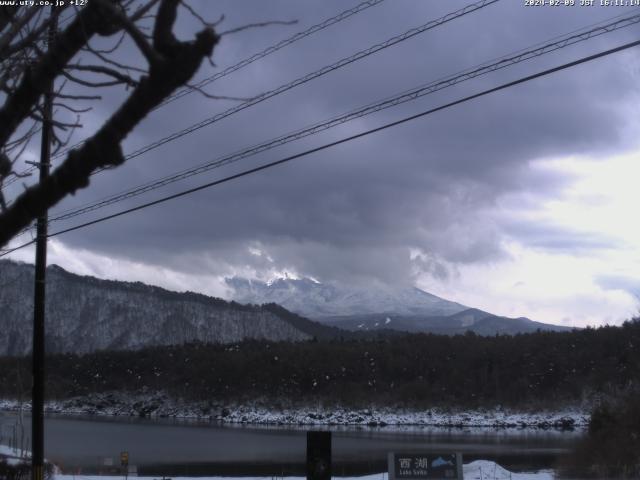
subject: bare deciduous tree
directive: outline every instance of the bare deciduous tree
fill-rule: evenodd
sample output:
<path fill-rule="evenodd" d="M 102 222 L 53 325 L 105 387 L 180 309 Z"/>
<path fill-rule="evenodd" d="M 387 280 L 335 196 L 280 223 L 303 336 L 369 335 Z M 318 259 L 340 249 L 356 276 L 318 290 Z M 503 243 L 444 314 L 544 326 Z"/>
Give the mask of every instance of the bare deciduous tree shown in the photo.
<path fill-rule="evenodd" d="M 73 10 L 69 7 L 52 11 L 36 7 L 0 7 L 0 89 L 5 100 L 0 109 L 0 186 L 20 175 L 13 167 L 41 127 L 44 120 L 43 96 L 49 85 L 56 80 L 54 107 L 73 117 L 66 120 L 51 120 L 54 151 L 66 145 L 73 130 L 80 126 L 80 115 L 88 110 L 87 103 L 100 99 L 99 89 L 87 96 L 65 87 L 73 85 L 98 89 L 121 85 L 130 90 L 128 96 L 95 133 L 75 149 L 68 152 L 62 162 L 45 181 L 27 188 L 9 204 L 0 197 L 0 247 L 4 245 L 35 219 L 66 196 L 88 186 L 91 173 L 99 169 L 114 167 L 124 162 L 121 143 L 147 114 L 159 105 L 176 89 L 186 84 L 198 70 L 203 60 L 210 57 L 220 37 L 214 30 L 216 24 L 208 23 L 182 0 L 90 0 L 86 6 Z M 181 5 L 204 25 L 191 41 L 179 41 L 172 32 Z M 115 53 L 126 40 L 133 43 L 144 59 L 145 66 L 124 64 Z M 49 24 L 60 21 L 59 30 L 53 42 L 47 43 Z M 114 45 L 97 48 L 93 41 L 102 42 L 111 36 Z"/>

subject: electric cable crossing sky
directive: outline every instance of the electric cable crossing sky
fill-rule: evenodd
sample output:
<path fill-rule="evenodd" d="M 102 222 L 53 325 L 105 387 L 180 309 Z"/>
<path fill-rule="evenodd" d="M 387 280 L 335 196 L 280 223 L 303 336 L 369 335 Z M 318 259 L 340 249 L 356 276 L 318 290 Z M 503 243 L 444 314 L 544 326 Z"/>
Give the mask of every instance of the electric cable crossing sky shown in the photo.
<path fill-rule="evenodd" d="M 535 46 L 503 57 L 492 63 L 481 65 L 408 91 L 314 125 L 282 136 L 264 143 L 253 146 L 184 171 L 150 182 L 81 207 L 59 212 L 49 219 L 49 223 L 67 220 L 75 217 L 146 193 L 176 182 L 246 158 L 285 144 L 323 131 L 344 123 L 421 97 L 453 86 L 457 84 L 555 51 L 584 41 L 640 23 L 640 13 L 638 13 L 576 33 L 572 32 L 555 41 Z"/>

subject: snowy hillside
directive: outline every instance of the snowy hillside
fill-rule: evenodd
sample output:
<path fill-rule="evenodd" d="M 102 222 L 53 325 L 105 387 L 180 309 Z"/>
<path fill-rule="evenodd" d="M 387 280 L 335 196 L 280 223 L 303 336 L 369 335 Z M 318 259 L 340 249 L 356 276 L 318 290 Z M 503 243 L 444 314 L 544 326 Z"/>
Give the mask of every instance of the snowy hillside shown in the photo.
<path fill-rule="evenodd" d="M 47 348 L 49 352 L 65 352 L 84 353 L 102 349 L 137 349 L 145 346 L 179 344 L 196 341 L 222 343 L 238 342 L 247 339 L 257 339 L 301 341 L 313 337 L 291 323 L 274 309 L 241 305 L 193 293 L 178 293 L 143 284 L 102 280 L 74 275 L 55 265 L 48 267 L 46 304 L 47 318 Z M 0 261 L 0 329 L 0 355 L 18 355 L 27 353 L 31 347 L 33 308 L 33 266 L 9 261 Z"/>
<path fill-rule="evenodd" d="M 226 283 L 233 291 L 233 299 L 242 303 L 277 303 L 294 312 L 313 319 L 320 319 L 324 317 L 381 314 L 386 313 L 405 316 L 437 316 L 454 314 L 467 309 L 467 307 L 441 298 L 414 287 L 389 289 L 378 286 L 369 286 L 364 288 L 341 286 L 328 283 L 320 283 L 307 278 L 299 279 L 283 278 L 267 283 L 236 277 L 226 279 Z"/>
<path fill-rule="evenodd" d="M 269 283 L 235 277 L 226 279 L 227 284 L 233 292 L 232 297 L 238 302 L 258 304 L 274 302 L 292 311 L 326 325 L 356 332 L 396 331 L 433 333 L 451 335 L 470 331 L 481 335 L 512 334 L 534 332 L 539 329 L 543 330 L 564 331 L 570 328 L 536 322 L 526 318 L 507 318 L 446 300 L 414 287 L 406 288 L 387 288 L 371 286 L 364 288 L 317 282 L 307 278 L 300 279 L 282 278 Z"/>

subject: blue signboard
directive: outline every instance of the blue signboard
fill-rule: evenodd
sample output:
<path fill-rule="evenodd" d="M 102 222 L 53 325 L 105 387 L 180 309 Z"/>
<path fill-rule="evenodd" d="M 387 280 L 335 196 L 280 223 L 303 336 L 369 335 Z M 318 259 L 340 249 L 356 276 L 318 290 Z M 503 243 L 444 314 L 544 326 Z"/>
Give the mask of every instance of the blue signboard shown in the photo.
<path fill-rule="evenodd" d="M 389 453 L 388 460 L 388 468 L 389 480 L 462 480 L 462 454 L 452 453 L 410 452 L 396 453 Z"/>

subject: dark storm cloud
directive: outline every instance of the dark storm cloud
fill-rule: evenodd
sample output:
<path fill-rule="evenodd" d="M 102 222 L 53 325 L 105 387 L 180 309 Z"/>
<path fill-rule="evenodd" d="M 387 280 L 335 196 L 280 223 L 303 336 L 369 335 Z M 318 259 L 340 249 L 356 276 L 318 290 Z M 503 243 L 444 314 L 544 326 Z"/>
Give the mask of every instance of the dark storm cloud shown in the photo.
<path fill-rule="evenodd" d="M 531 170 L 531 160 L 569 155 L 613 153 L 623 148 L 619 129 L 624 123 L 622 106 L 637 91 L 629 63 L 637 61 L 636 53 L 628 53 L 482 98 L 417 121 L 328 150 L 297 162 L 65 236 L 66 243 L 95 251 L 193 272 L 204 269 L 225 274 L 236 268 L 285 268 L 322 279 L 374 278 L 405 283 L 417 268 L 442 278 L 448 275 L 443 263 L 478 263 L 504 258 L 501 241 L 505 234 L 535 248 L 568 251 L 608 248 L 611 244 L 605 236 L 588 238 L 557 225 L 530 225 L 517 219 L 496 217 L 494 210 L 500 197 L 516 192 L 543 199 L 555 194 L 571 177 Z M 112 172 L 94 177 L 92 188 L 65 202 L 65 206 L 82 203 L 251 145 L 493 58 L 623 12 L 594 7 L 556 10 L 526 9 L 521 2 L 504 1 L 319 79 L 163 147 Z M 377 42 L 465 5 L 461 2 L 386 2 L 216 83 L 208 90 L 221 95 L 251 96 L 270 89 Z M 632 33 L 621 32 L 476 80 L 358 121 L 143 197 L 150 199 L 373 127 L 624 41 Z M 347 7 L 344 2 L 280 2 L 230 2 L 202 3 L 200 7 L 210 19 L 224 11 L 228 27 L 266 19 L 300 19 L 298 26 L 254 30 L 223 39 L 213 60 L 222 68 Z M 129 150 L 232 106 L 232 102 L 206 100 L 195 94 L 152 114 L 126 143 Z M 180 27 L 185 37 L 198 26 L 185 16 Z M 412 250 L 427 252 L 431 261 L 411 259 Z M 249 253 L 249 247 L 262 249 L 263 256 Z M 137 204 L 139 199 L 117 207 Z"/>

